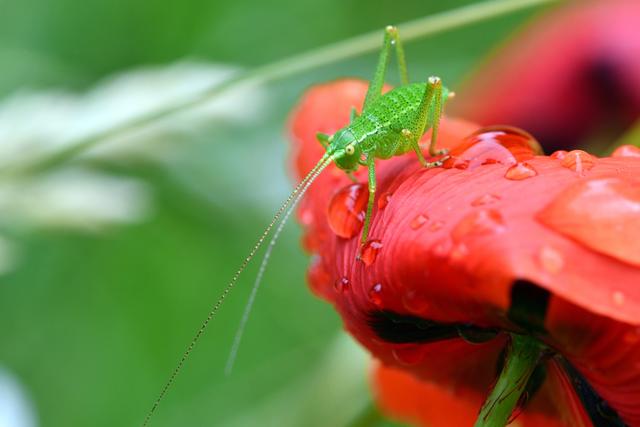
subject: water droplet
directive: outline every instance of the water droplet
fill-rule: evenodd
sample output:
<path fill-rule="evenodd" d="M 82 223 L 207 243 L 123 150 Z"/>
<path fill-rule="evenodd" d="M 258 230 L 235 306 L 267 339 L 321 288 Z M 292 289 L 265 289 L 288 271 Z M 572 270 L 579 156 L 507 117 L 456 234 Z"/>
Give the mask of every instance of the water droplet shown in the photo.
<path fill-rule="evenodd" d="M 563 269 L 564 265 L 564 258 L 561 253 L 554 248 L 550 246 L 543 246 L 540 250 L 538 254 L 538 260 L 542 268 L 547 272 L 553 274 L 557 274 Z"/>
<path fill-rule="evenodd" d="M 337 279 L 334 284 L 334 289 L 339 293 L 343 293 L 349 290 L 350 286 L 350 280 L 346 277 L 342 277 L 338 279 Z"/>
<path fill-rule="evenodd" d="M 481 196 L 472 201 L 471 205 L 475 207 L 480 206 L 488 205 L 496 202 L 502 199 L 498 196 L 494 194 L 485 194 Z"/>
<path fill-rule="evenodd" d="M 623 145 L 619 147 L 612 153 L 611 157 L 640 157 L 640 148 L 632 145 Z"/>
<path fill-rule="evenodd" d="M 383 210 L 387 206 L 391 199 L 392 195 L 391 193 L 386 192 L 379 197 L 378 202 L 378 208 L 379 210 Z"/>
<path fill-rule="evenodd" d="M 383 306 L 382 305 L 382 290 L 383 292 L 382 284 L 378 283 L 371 287 L 368 293 L 369 300 L 375 305 L 379 307 Z"/>
<path fill-rule="evenodd" d="M 613 302 L 617 305 L 623 305 L 625 301 L 625 296 L 623 292 L 619 291 L 615 291 L 612 295 Z"/>
<path fill-rule="evenodd" d="M 429 230 L 434 232 L 439 230 L 443 228 L 445 223 L 442 221 L 438 220 L 431 223 L 428 228 Z"/>
<path fill-rule="evenodd" d="M 429 298 L 422 293 L 414 290 L 408 290 L 402 293 L 402 302 L 405 308 L 411 313 L 417 315 L 424 314 L 428 310 L 429 306 Z"/>
<path fill-rule="evenodd" d="M 525 162 L 521 162 L 523 163 L 518 163 L 510 167 L 506 172 L 504 176 L 508 179 L 513 180 L 522 180 L 533 177 L 537 175 L 537 171 L 532 166 Z"/>
<path fill-rule="evenodd" d="M 328 209 L 328 222 L 330 227 L 335 234 L 343 238 L 352 238 L 361 230 L 364 221 L 366 206 L 368 199 L 368 191 L 365 184 L 360 183 L 350 185 L 337 192 L 331 199 Z"/>
<path fill-rule="evenodd" d="M 473 211 L 462 218 L 452 231 L 452 238 L 456 241 L 462 241 L 466 236 L 473 235 L 483 235 L 501 232 L 504 228 L 504 221 L 502 215 L 496 209 L 480 209 L 482 210 Z"/>
<path fill-rule="evenodd" d="M 358 259 L 362 261 L 365 265 L 369 266 L 374 262 L 377 257 L 379 252 L 383 245 L 379 240 L 373 239 L 364 243 L 360 249 L 358 256 Z"/>
<path fill-rule="evenodd" d="M 450 251 L 449 256 L 451 263 L 457 263 L 465 260 L 469 253 L 468 247 L 463 243 L 459 243 L 454 245 Z"/>
<path fill-rule="evenodd" d="M 633 181 L 619 177 L 611 177 L 578 181 L 557 195 L 536 217 L 544 225 L 598 252 L 636 266 L 640 266 L 640 222 L 637 217 L 640 210 L 640 185 Z"/>
<path fill-rule="evenodd" d="M 568 152 L 564 150 L 558 150 L 556 151 L 550 155 L 551 158 L 559 160 L 563 160 L 566 156 Z"/>
<path fill-rule="evenodd" d="M 418 214 L 420 215 L 415 216 L 411 222 L 410 224 L 410 228 L 414 230 L 416 230 L 420 228 L 428 221 L 428 217 L 422 214 Z"/>
<path fill-rule="evenodd" d="M 483 165 L 498 164 L 511 165 L 517 162 L 531 159 L 538 154 L 542 154 L 542 150 L 538 142 L 528 133 L 517 128 L 506 126 L 495 126 L 481 129 L 469 136 L 460 144 L 453 149 L 448 160 L 444 164 L 444 168 L 474 169 Z"/>
<path fill-rule="evenodd" d="M 562 166 L 570 169 L 580 174 L 582 174 L 587 171 L 593 168 L 597 160 L 595 157 L 586 152 L 582 150 L 572 150 L 566 154 L 566 155 L 562 160 Z"/>
<path fill-rule="evenodd" d="M 423 346 L 418 344 L 407 344 L 398 346 L 392 349 L 392 354 L 395 359 L 402 364 L 410 366 L 416 365 L 423 361 L 425 356 L 425 350 Z"/>

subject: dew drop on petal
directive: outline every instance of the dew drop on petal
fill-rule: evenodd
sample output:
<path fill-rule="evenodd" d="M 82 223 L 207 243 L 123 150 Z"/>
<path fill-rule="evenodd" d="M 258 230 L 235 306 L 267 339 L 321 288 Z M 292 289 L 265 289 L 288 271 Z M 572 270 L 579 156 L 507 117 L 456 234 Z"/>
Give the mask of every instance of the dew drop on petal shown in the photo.
<path fill-rule="evenodd" d="M 420 228 L 428 221 L 428 217 L 427 216 L 422 214 L 419 214 L 413 218 L 410 224 L 410 228 L 413 230 L 416 230 Z"/>
<path fill-rule="evenodd" d="M 593 168 L 597 160 L 594 156 L 582 150 L 573 150 L 568 152 L 562 160 L 561 164 L 565 167 L 578 173 L 581 174 Z"/>
<path fill-rule="evenodd" d="M 349 290 L 350 286 L 350 280 L 346 277 L 342 277 L 338 279 L 337 279 L 334 284 L 334 289 L 339 293 L 343 293 Z"/>
<path fill-rule="evenodd" d="M 410 366 L 418 364 L 424 360 L 425 354 L 425 350 L 423 346 L 418 344 L 407 344 L 405 345 L 398 346 L 392 349 L 392 354 L 395 359 L 402 364 Z"/>
<path fill-rule="evenodd" d="M 494 209 L 482 209 L 471 212 L 461 219 L 452 231 L 452 238 L 456 241 L 462 241 L 466 236 L 473 235 L 483 235 L 501 232 L 504 230 L 504 221 L 500 212 Z"/>
<path fill-rule="evenodd" d="M 433 222 L 428 226 L 429 231 L 433 231 L 434 232 L 439 230 L 443 228 L 445 223 L 442 221 L 438 220 Z"/>
<path fill-rule="evenodd" d="M 451 250 L 449 254 L 450 261 L 453 263 L 457 263 L 465 260 L 469 253 L 469 248 L 463 243 L 459 243 L 454 245 Z"/>
<path fill-rule="evenodd" d="M 550 155 L 550 159 L 551 158 L 559 160 L 563 160 L 566 156 L 568 152 L 564 150 L 557 150 Z"/>
<path fill-rule="evenodd" d="M 378 200 L 378 208 L 379 210 L 383 210 L 387 206 L 391 199 L 392 195 L 391 193 L 385 192 L 387 193 L 382 194 Z"/>
<path fill-rule="evenodd" d="M 537 215 L 537 219 L 546 226 L 580 243 L 593 250 L 636 266 L 640 266 L 640 195 L 640 183 L 617 177 L 609 177 L 579 181 L 565 189 Z"/>
<path fill-rule="evenodd" d="M 418 292 L 414 290 L 408 290 L 402 293 L 402 302 L 404 306 L 410 313 L 418 315 L 422 314 L 427 311 L 430 305 L 428 297 L 422 293 Z"/>
<path fill-rule="evenodd" d="M 362 261 L 365 265 L 369 266 L 376 260 L 377 256 L 383 245 L 380 241 L 375 239 L 371 239 L 364 243 L 360 249 L 358 256 L 358 259 Z"/>
<path fill-rule="evenodd" d="M 343 238 L 352 238 L 360 231 L 363 225 L 364 221 L 366 206 L 368 199 L 368 191 L 365 184 L 360 183 L 350 185 L 337 192 L 331 199 L 328 209 L 328 222 L 330 227 L 335 234 Z"/>
<path fill-rule="evenodd" d="M 521 162 L 523 163 L 518 163 L 510 167 L 506 172 L 504 176 L 510 180 L 522 180 L 527 179 L 533 177 L 537 175 L 537 171 L 529 164 L 525 162 Z"/>
<path fill-rule="evenodd" d="M 623 145 L 619 147 L 612 153 L 611 157 L 640 157 L 640 148 L 632 145 Z"/>
<path fill-rule="evenodd" d="M 542 150 L 538 142 L 528 133 L 518 128 L 506 126 L 494 126 L 481 129 L 469 136 L 450 153 L 450 157 L 444 164 L 444 168 L 473 169 L 481 165 L 499 164 L 510 165 L 533 158 L 536 154 L 542 154 Z"/>
<path fill-rule="evenodd" d="M 543 246 L 540 250 L 538 254 L 538 260 L 540 265 L 543 269 L 545 271 L 552 274 L 557 274 L 563 269 L 564 265 L 564 257 L 559 251 L 554 248 L 550 246 Z"/>
<path fill-rule="evenodd" d="M 613 291 L 612 297 L 613 301 L 615 304 L 620 306 L 624 304 L 625 300 L 625 296 L 623 292 L 619 291 L 615 291 L 614 293 Z"/>
<path fill-rule="evenodd" d="M 379 307 L 382 306 L 382 293 L 383 289 L 382 284 L 378 283 L 371 287 L 368 293 L 368 297 L 371 302 L 375 305 Z"/>
<path fill-rule="evenodd" d="M 480 206 L 488 205 L 496 202 L 502 199 L 498 196 L 494 194 L 483 194 L 485 195 L 480 196 L 472 201 L 471 205 L 475 207 Z"/>

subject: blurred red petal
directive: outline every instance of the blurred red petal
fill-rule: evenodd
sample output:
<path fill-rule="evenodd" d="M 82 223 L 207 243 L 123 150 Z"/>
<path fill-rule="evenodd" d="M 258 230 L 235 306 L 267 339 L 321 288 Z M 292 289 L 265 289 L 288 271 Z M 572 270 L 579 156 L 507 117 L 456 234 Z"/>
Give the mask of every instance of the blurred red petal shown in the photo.
<path fill-rule="evenodd" d="M 550 11 L 531 24 L 491 58 L 457 92 L 459 96 L 452 103 L 452 112 L 483 124 L 507 123 L 527 129 L 549 149 L 575 147 L 592 135 L 608 131 L 615 137 L 631 126 L 640 113 L 640 33 L 637 26 L 640 21 L 640 3 L 636 0 L 609 0 L 605 1 L 579 1 Z"/>

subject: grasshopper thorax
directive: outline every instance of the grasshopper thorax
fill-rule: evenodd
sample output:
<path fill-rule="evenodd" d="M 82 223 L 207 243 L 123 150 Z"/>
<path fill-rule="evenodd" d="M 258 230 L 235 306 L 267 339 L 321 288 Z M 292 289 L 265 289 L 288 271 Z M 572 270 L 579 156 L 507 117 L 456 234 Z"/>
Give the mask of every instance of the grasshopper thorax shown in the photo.
<path fill-rule="evenodd" d="M 332 157 L 339 168 L 347 172 L 352 172 L 358 169 L 360 157 L 362 153 L 357 140 L 350 128 L 348 126 L 336 132 L 330 139 L 330 144 L 328 148 L 328 154 Z"/>

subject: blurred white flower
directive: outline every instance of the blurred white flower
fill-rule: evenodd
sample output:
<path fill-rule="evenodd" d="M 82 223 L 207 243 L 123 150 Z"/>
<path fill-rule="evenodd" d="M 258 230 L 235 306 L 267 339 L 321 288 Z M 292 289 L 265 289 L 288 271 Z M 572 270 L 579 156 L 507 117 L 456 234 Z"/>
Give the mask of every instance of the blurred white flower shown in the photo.
<path fill-rule="evenodd" d="M 166 149 L 176 133 L 190 133 L 217 120 L 234 121 L 254 118 L 259 111 L 265 94 L 257 85 L 242 85 L 213 97 L 207 96 L 211 89 L 232 77 L 238 69 L 223 65 L 192 62 L 183 62 L 163 67 L 153 67 L 131 71 L 111 77 L 85 93 L 54 90 L 35 92 L 19 92 L 0 103 L 0 227 L 18 227 L 23 230 L 32 230 L 44 227 L 61 227 L 85 231 L 99 231 L 110 225 L 140 221 L 151 211 L 151 198 L 147 186 L 133 179 L 113 176 L 84 167 L 61 165 L 51 170 L 35 174 L 14 174 L 5 172 L 34 164 L 97 137 L 102 141 L 80 154 L 80 160 L 121 157 L 149 160 L 167 160 Z M 0 233 L 0 275 L 10 269 L 15 259 L 15 251 Z M 145 126 L 127 126 L 142 120 Z"/>
<path fill-rule="evenodd" d="M 15 182 L 4 183 L 0 182 L 0 224 L 27 228 L 38 227 L 60 227 L 90 231 L 97 231 L 110 224 L 135 222 L 144 218 L 150 207 L 150 199 L 146 186 L 142 183 L 135 180 L 107 175 L 77 168 L 62 170 Z M 0 249 L 0 268 L 2 251 Z"/>
<path fill-rule="evenodd" d="M 26 392 L 16 378 L 12 376 L 5 370 L 0 367 L 0 427 L 33 427 L 37 426 L 35 413 L 33 405 L 28 398 Z"/>
<path fill-rule="evenodd" d="M 148 115 L 152 115 L 171 107 L 192 102 L 201 98 L 204 93 L 234 75 L 238 70 L 225 65 L 190 62 L 184 62 L 165 67 L 145 68 L 120 74 L 110 78 L 83 95 L 63 91 L 19 92 L 0 104 L 0 169 L 6 166 L 38 158 L 69 147 L 73 143 L 102 134 Z M 92 155 L 101 155 L 124 152 L 129 155 L 136 153 L 150 156 L 158 154 L 160 147 L 141 146 L 135 142 L 170 131 L 190 131 L 198 125 L 216 119 L 237 121 L 255 117 L 264 99 L 264 91 L 255 85 L 244 85 L 215 97 L 194 107 L 186 109 L 156 121 L 152 124 L 109 140 L 90 150 Z"/>

